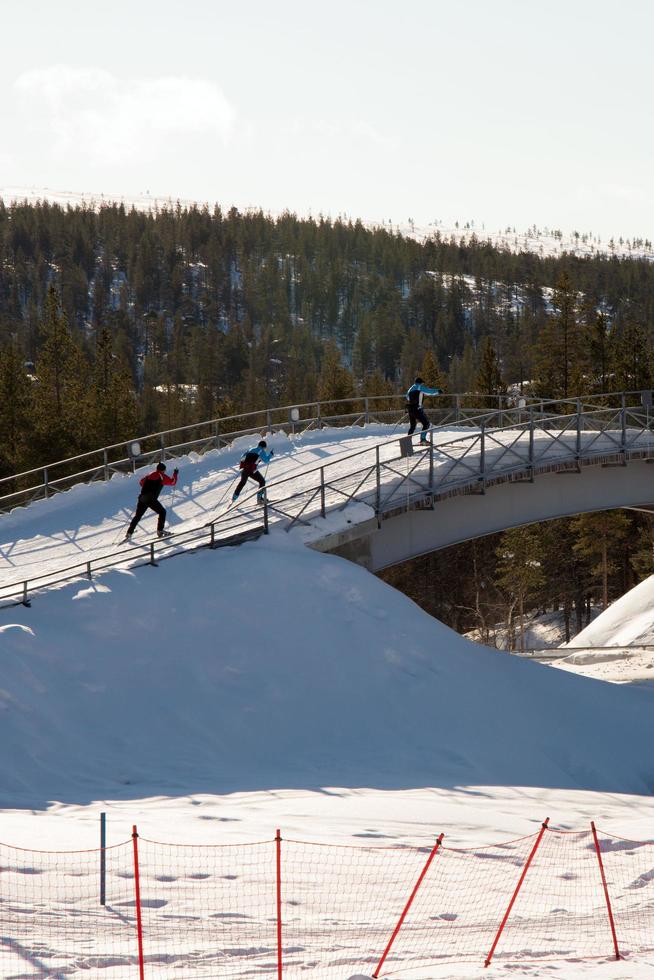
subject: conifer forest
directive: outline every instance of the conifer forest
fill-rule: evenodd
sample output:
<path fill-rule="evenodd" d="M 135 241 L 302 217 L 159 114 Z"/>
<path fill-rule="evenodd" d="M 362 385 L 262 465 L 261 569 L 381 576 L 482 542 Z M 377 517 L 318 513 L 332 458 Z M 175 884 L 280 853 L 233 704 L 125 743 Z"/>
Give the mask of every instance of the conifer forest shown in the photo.
<path fill-rule="evenodd" d="M 360 222 L 180 206 L 147 212 L 116 205 L 63 207 L 49 203 L 0 203 L 0 477 L 145 433 L 272 406 L 403 392 L 418 375 L 447 392 L 493 395 L 510 392 L 557 398 L 651 388 L 654 363 L 654 263 L 636 257 L 519 254 L 474 237 L 466 242 L 437 235 L 424 242 Z M 585 626 L 592 605 L 602 607 L 654 571 L 654 528 L 647 514 L 624 511 L 585 515 L 515 530 L 442 551 L 386 571 L 383 576 L 457 631 L 476 629 L 491 643 L 494 623 L 522 614 L 561 608 L 569 636 Z"/>

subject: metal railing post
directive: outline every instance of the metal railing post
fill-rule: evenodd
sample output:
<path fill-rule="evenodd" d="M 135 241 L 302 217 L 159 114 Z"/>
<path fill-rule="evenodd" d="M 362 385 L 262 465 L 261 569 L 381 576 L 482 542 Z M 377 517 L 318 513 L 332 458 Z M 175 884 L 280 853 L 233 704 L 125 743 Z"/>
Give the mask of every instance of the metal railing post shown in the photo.
<path fill-rule="evenodd" d="M 485 421 L 483 418 L 480 425 L 481 434 L 480 447 L 480 480 L 482 488 L 481 492 L 485 494 Z"/>
<path fill-rule="evenodd" d="M 46 499 L 49 497 L 48 467 L 44 467 L 43 472 L 43 477 L 44 495 Z"/>
<path fill-rule="evenodd" d="M 23 584 L 23 593 L 22 604 L 27 607 L 30 607 L 31 604 L 28 598 L 28 581 L 26 580 Z"/>
<path fill-rule="evenodd" d="M 215 546 L 215 528 L 214 523 L 211 523 L 210 528 L 210 549 L 214 550 Z"/>
<path fill-rule="evenodd" d="M 577 462 L 579 462 L 581 455 L 581 434 L 582 412 L 581 400 L 577 398 L 576 410 L 577 414 L 576 425 L 576 453 L 575 453 Z"/>
<path fill-rule="evenodd" d="M 264 521 L 264 534 L 268 535 L 269 531 L 269 526 L 268 503 L 267 494 L 264 490 L 264 515 L 263 513 Z"/>
<path fill-rule="evenodd" d="M 106 482 L 109 478 L 108 456 L 108 452 L 105 447 L 103 450 L 103 458 L 104 478 Z"/>
<path fill-rule="evenodd" d="M 433 496 L 434 490 L 434 453 L 433 432 L 430 428 L 429 435 L 429 490 L 431 495 Z"/>
<path fill-rule="evenodd" d="M 106 812 L 101 812 L 100 815 L 100 906 L 106 906 Z"/>
<path fill-rule="evenodd" d="M 326 514 L 325 505 L 325 489 L 324 472 L 324 468 L 322 465 L 320 468 L 320 485 L 321 517 L 325 518 Z"/>
<path fill-rule="evenodd" d="M 316 404 L 317 423 L 319 429 L 322 429 L 321 405 L 322 403 L 318 402 Z"/>
<path fill-rule="evenodd" d="M 460 397 L 457 393 L 455 396 L 455 422 L 459 423 L 460 419 L 460 407 L 461 409 L 460 401 Z"/>
<path fill-rule="evenodd" d="M 266 409 L 266 424 L 268 433 L 272 433 L 272 414 L 270 409 Z"/>
<path fill-rule="evenodd" d="M 150 559 L 149 564 L 156 567 L 157 563 L 155 559 L 155 546 L 154 542 L 150 542 Z"/>
<path fill-rule="evenodd" d="M 364 421 L 366 425 L 369 423 L 369 400 L 367 396 L 364 399 Z"/>
<path fill-rule="evenodd" d="M 534 433 L 535 427 L 533 411 L 533 407 L 529 407 L 529 443 L 528 456 L 530 472 L 530 481 L 534 483 Z"/>
<path fill-rule="evenodd" d="M 621 446 L 623 454 L 626 454 L 627 437 L 626 432 L 626 397 L 624 393 L 621 396 Z"/>
<path fill-rule="evenodd" d="M 375 446 L 376 460 L 375 466 L 376 472 L 376 487 L 375 510 L 377 518 L 378 526 L 380 526 L 381 487 L 380 468 L 380 455 L 379 446 Z"/>
<path fill-rule="evenodd" d="M 86 563 L 87 574 L 88 580 L 92 580 L 91 562 L 90 560 Z"/>
<path fill-rule="evenodd" d="M 160 436 L 160 447 L 161 461 L 165 461 L 165 435 L 162 433 Z"/>

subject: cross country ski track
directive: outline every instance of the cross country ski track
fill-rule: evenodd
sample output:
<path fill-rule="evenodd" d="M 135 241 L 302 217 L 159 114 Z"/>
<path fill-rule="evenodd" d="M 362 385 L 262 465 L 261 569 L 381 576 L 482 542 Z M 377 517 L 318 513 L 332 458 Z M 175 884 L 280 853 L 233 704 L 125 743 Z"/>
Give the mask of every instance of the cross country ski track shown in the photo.
<path fill-rule="evenodd" d="M 156 514 L 147 512 L 129 545 L 123 539 L 139 490 L 138 478 L 150 470 L 150 466 L 128 476 L 117 474 L 107 482 L 80 484 L 49 499 L 36 501 L 0 517 L 0 594 L 23 581 L 38 578 L 38 589 L 55 584 L 69 567 L 96 561 L 121 552 L 121 566 L 133 563 L 145 560 L 149 543 L 155 539 Z M 353 453 L 379 448 L 381 462 L 395 459 L 391 466 L 382 468 L 382 481 L 386 490 L 402 483 L 405 463 L 397 459 L 397 438 L 405 429 L 376 423 L 368 426 L 312 430 L 290 437 L 280 432 L 267 438 L 275 453 L 267 473 L 271 525 L 286 519 L 274 506 L 277 501 L 316 487 L 319 468 L 325 465 L 328 483 L 340 479 L 340 489 L 353 492 L 361 482 L 360 470 L 368 466 L 375 453 L 352 457 Z M 192 453 L 175 461 L 180 469 L 179 483 L 174 493 L 167 487 L 160 497 L 168 512 L 167 527 L 174 536 L 157 544 L 158 558 L 195 548 L 199 537 L 179 539 L 179 532 L 201 531 L 211 521 L 222 518 L 216 534 L 226 540 L 260 522 L 260 510 L 255 504 L 257 485 L 250 481 L 240 496 L 239 507 L 228 507 L 239 473 L 238 464 L 244 450 L 257 440 L 255 435 L 237 439 L 231 446 L 200 456 Z M 435 474 L 447 473 L 458 458 L 473 474 L 477 463 L 479 430 L 468 426 L 451 426 L 433 429 L 434 444 L 443 446 L 444 452 L 434 452 Z M 507 465 L 525 455 L 528 434 L 507 428 L 493 433 L 493 443 L 485 450 L 488 463 L 506 457 Z M 615 443 L 593 432 L 584 432 L 582 442 L 592 444 L 594 452 L 615 450 Z M 553 458 L 574 451 L 575 433 L 558 433 Z M 537 450 L 552 444 L 552 438 L 540 430 L 533 439 Z M 343 495 L 330 490 L 327 495 L 328 509 L 343 503 Z M 365 486 L 357 499 L 367 499 Z"/>

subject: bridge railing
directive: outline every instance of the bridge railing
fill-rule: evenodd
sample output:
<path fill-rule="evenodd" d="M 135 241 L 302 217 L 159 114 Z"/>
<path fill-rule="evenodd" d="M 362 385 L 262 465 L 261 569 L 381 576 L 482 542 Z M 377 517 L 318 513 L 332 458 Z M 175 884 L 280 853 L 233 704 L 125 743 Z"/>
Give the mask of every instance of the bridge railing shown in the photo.
<path fill-rule="evenodd" d="M 292 434 L 326 426 L 363 425 L 372 422 L 399 424 L 405 416 L 405 396 L 397 395 L 364 396 L 325 402 L 318 401 L 295 405 L 288 405 L 214 419 L 145 435 L 0 478 L 0 513 L 70 488 L 77 483 L 111 479 L 115 473 L 126 473 L 158 461 L 194 452 L 200 454 L 225 446 L 242 436 L 283 431 Z M 593 395 L 579 399 L 544 399 L 513 395 L 445 394 L 431 398 L 425 408 L 433 425 L 478 425 L 483 418 L 487 427 L 520 422 L 530 410 L 540 417 L 569 413 L 571 409 L 588 412 L 608 406 L 617 407 L 651 405 L 651 390 Z M 139 456 L 130 455 L 127 447 L 139 443 Z"/>
<path fill-rule="evenodd" d="M 289 476 L 270 485 L 270 492 L 274 497 L 274 509 L 288 519 L 291 526 L 356 501 L 370 505 L 379 521 L 386 513 L 422 500 L 466 489 L 482 493 L 488 484 L 514 475 L 532 481 L 537 472 L 554 468 L 578 468 L 582 462 L 600 459 L 623 465 L 636 450 L 648 458 L 654 456 L 654 419 L 646 407 L 613 409 L 607 408 L 561 416 L 553 415 L 542 418 L 533 410 L 527 420 L 504 426 L 488 426 L 482 418 L 476 431 L 451 439 L 441 440 L 437 431 L 431 430 L 425 447 L 406 456 L 406 437 L 400 436 L 354 452 L 318 467 L 318 481 L 315 470 Z M 292 492 L 284 496 L 284 488 L 292 484 Z"/>
<path fill-rule="evenodd" d="M 157 560 L 197 547 L 215 548 L 235 544 L 268 532 L 270 522 L 282 521 L 287 529 L 336 512 L 355 502 L 368 505 L 380 523 L 389 513 L 423 504 L 430 507 L 436 498 L 462 491 L 483 493 L 488 485 L 506 479 L 533 480 L 538 472 L 579 468 L 583 462 L 601 460 L 610 465 L 625 465 L 632 454 L 654 459 L 654 420 L 647 407 L 637 406 L 579 411 L 572 414 L 543 416 L 533 406 L 527 413 L 528 419 L 502 426 L 486 423 L 499 421 L 494 413 L 481 415 L 471 432 L 451 439 L 437 429 L 429 430 L 426 444 L 414 446 L 416 437 L 394 436 L 268 483 L 268 493 L 262 509 L 256 506 L 256 491 L 243 498 L 238 513 L 229 510 L 209 521 L 174 534 L 166 540 L 124 546 L 71 565 L 0 586 L 0 601 L 29 603 L 29 594 L 38 589 L 57 585 L 117 566 L 156 564 Z"/>

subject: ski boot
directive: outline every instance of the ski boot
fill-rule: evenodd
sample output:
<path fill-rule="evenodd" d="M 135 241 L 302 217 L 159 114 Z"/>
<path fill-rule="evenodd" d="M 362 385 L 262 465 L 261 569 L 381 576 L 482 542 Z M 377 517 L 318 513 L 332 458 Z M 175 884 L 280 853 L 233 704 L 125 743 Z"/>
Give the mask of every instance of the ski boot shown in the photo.
<path fill-rule="evenodd" d="M 261 506 L 263 506 L 265 501 L 265 492 L 266 491 L 262 490 L 257 493 L 257 504 Z"/>

